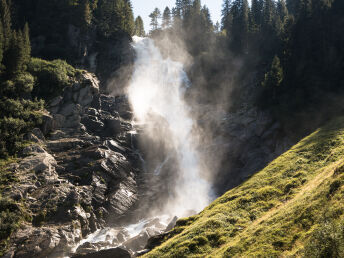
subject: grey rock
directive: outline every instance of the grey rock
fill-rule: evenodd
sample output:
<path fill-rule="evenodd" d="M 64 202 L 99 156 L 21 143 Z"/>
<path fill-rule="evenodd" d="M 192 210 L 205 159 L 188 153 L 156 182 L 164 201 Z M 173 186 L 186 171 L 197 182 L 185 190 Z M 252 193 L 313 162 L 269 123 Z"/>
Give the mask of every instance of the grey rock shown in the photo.
<path fill-rule="evenodd" d="M 72 103 L 71 103 L 64 105 L 59 113 L 66 117 L 74 115 L 78 115 L 79 114 L 81 110 L 80 105 Z"/>
<path fill-rule="evenodd" d="M 61 102 L 63 98 L 61 97 L 63 96 L 60 96 L 56 97 L 49 102 L 49 106 L 52 107 L 58 106 Z"/>

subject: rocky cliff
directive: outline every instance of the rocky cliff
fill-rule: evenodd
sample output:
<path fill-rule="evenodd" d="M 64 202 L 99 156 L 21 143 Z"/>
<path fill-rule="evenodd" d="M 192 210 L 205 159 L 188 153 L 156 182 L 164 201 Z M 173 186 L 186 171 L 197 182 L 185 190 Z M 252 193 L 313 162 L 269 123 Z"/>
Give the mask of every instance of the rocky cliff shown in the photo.
<path fill-rule="evenodd" d="M 10 165 L 9 169 L 18 179 L 12 187 L 3 192 L 3 197 L 12 199 L 24 206 L 29 218 L 11 238 L 11 249 L 6 257 L 46 257 L 51 255 L 59 257 L 68 252 L 76 243 L 89 234 L 112 223 L 120 221 L 136 204 L 138 197 L 137 177 L 140 172 L 141 162 L 137 152 L 133 147 L 135 136 L 130 120 L 132 115 L 125 97 L 113 97 L 99 94 L 99 82 L 94 75 L 84 72 L 73 86 L 65 89 L 62 96 L 57 97 L 49 103 L 48 111 L 44 116 L 44 123 L 41 129 L 35 129 L 26 137 L 32 144 L 23 149 L 22 155 L 17 162 Z"/>
<path fill-rule="evenodd" d="M 120 246 L 133 254 L 144 249 L 148 239 L 173 228 L 176 218 L 168 218 L 164 222 L 153 217 L 137 224 L 138 231 L 133 235 L 121 226 L 127 223 L 137 223 L 149 210 L 163 202 L 166 195 L 165 190 L 174 174 L 173 163 L 161 166 L 161 173 L 144 170 L 151 164 L 143 163 L 140 146 L 144 157 L 145 141 L 140 141 L 136 130 L 131 123 L 133 115 L 126 97 L 105 95 L 100 92 L 98 79 L 92 74 L 83 71 L 71 87 L 66 87 L 62 94 L 48 103 L 47 111 L 43 116 L 43 125 L 26 136 L 30 144 L 24 148 L 18 160 L 7 167 L 10 172 L 16 179 L 12 186 L 4 190 L 2 197 L 10 199 L 21 205 L 26 217 L 9 241 L 10 250 L 5 257 L 60 257 L 76 253 L 83 254 Z M 203 152 L 216 163 L 222 161 L 219 166 L 213 165 L 216 191 L 220 193 L 240 183 L 286 149 L 290 143 L 281 131 L 279 125 L 273 122 L 269 115 L 252 108 L 244 107 L 232 113 L 223 112 L 208 106 L 203 106 L 202 115 L 199 120 L 199 124 L 206 131 L 210 126 L 212 134 Z M 113 249 L 110 254 L 120 253 L 124 250 Z"/>

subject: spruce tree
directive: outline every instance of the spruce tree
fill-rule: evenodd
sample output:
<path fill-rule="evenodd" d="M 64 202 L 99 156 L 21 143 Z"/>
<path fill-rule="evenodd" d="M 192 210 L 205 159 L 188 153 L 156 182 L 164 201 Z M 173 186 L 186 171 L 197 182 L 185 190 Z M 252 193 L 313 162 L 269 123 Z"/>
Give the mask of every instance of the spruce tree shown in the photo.
<path fill-rule="evenodd" d="M 283 70 L 281 66 L 280 60 L 277 55 L 275 56 L 272 61 L 271 68 L 269 72 L 265 74 L 265 78 L 262 84 L 262 85 L 265 89 L 265 90 L 270 96 L 271 99 L 268 101 L 273 100 L 275 100 L 277 96 L 277 91 L 283 80 Z"/>
<path fill-rule="evenodd" d="M 135 24 L 133 10 L 131 0 L 124 0 L 124 12 L 122 18 L 122 20 L 124 16 L 124 25 L 123 30 L 127 33 L 132 36 L 134 33 L 135 28 Z M 121 20 L 121 17 L 120 18 Z"/>
<path fill-rule="evenodd" d="M 260 28 L 262 23 L 263 3 L 263 0 L 252 0 L 251 7 L 251 12 L 252 18 L 254 25 L 258 28 Z"/>
<path fill-rule="evenodd" d="M 82 19 L 81 23 L 81 27 L 85 32 L 90 25 L 92 20 L 92 11 L 91 9 L 89 0 L 82 0 L 81 5 L 81 15 Z"/>
<path fill-rule="evenodd" d="M 163 13 L 162 22 L 162 28 L 166 28 L 170 26 L 171 24 L 171 12 L 169 8 L 170 7 L 166 7 Z"/>
<path fill-rule="evenodd" d="M 2 64 L 4 52 L 4 37 L 3 28 L 1 20 L 0 21 L 0 74 L 2 69 Z"/>
<path fill-rule="evenodd" d="M 230 21 L 230 17 L 232 4 L 232 0 L 224 0 L 222 7 L 222 11 L 221 28 L 223 30 L 228 30 L 230 27 L 231 22 Z"/>
<path fill-rule="evenodd" d="M 144 24 L 142 19 L 141 16 L 138 16 L 135 21 L 135 35 L 136 35 L 140 37 L 144 37 L 145 35 Z"/>
<path fill-rule="evenodd" d="M 277 10 L 279 17 L 281 20 L 283 24 L 284 24 L 288 16 L 288 11 L 285 0 L 278 0 L 277 5 Z"/>
<path fill-rule="evenodd" d="M 12 33 L 11 25 L 12 27 L 11 16 L 10 7 L 7 1 L 8 0 L 0 0 L 0 12 L 2 21 L 4 37 L 4 44 L 5 52 L 9 47 L 10 44 Z"/>
<path fill-rule="evenodd" d="M 24 29 L 23 32 L 23 39 L 24 57 L 24 64 L 26 65 L 30 62 L 31 56 L 31 47 L 29 31 L 29 27 L 28 23 L 25 23 Z"/>

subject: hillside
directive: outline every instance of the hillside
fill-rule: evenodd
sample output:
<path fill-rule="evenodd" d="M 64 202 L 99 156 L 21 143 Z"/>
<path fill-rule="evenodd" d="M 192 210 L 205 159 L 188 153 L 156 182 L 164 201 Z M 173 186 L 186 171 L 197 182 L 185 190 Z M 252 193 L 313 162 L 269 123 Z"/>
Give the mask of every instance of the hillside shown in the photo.
<path fill-rule="evenodd" d="M 344 190 L 344 161 L 343 157 L 344 149 L 344 118 L 342 117 L 333 121 L 302 140 L 288 151 L 269 164 L 266 168 L 256 174 L 240 186 L 231 190 L 216 200 L 200 214 L 189 218 L 178 220 L 176 228 L 165 235 L 163 244 L 149 252 L 145 257 L 280 257 L 300 256 L 313 257 L 341 257 L 344 253 L 342 242 L 344 236 L 343 225 L 343 217 L 344 205 L 342 201 Z"/>

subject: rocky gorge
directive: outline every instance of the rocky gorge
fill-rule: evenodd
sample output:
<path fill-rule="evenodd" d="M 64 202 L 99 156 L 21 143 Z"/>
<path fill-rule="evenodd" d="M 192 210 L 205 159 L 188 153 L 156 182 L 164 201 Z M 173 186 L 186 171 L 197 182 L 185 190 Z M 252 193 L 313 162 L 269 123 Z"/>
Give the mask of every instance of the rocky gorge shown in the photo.
<path fill-rule="evenodd" d="M 8 168 L 19 180 L 3 192 L 3 196 L 23 205 L 28 217 L 10 239 L 11 250 L 3 257 L 108 257 L 128 257 L 142 254 L 155 245 L 147 244 L 152 237 L 171 231 L 178 217 L 155 217 L 148 214 L 161 203 L 166 195 L 165 189 L 174 176 L 173 165 L 166 163 L 159 165 L 160 172 L 152 171 L 149 161 L 145 161 L 147 138 L 143 142 L 140 136 L 145 130 L 132 122 L 134 115 L 127 96 L 123 95 L 104 95 L 99 89 L 99 81 L 95 75 L 84 71 L 78 77 L 73 85 L 64 89 L 62 94 L 50 101 L 44 114 L 42 127 L 33 130 L 25 138 L 31 143 L 24 148 L 18 160 Z M 216 124 L 217 128 L 206 143 L 203 153 L 213 160 L 214 188 L 218 194 L 237 185 L 258 170 L 288 147 L 290 142 L 282 133 L 279 125 L 272 120 L 268 114 L 243 105 L 241 109 L 231 113 L 208 106 L 197 107 L 202 113 L 198 122 L 199 126 L 206 128 Z"/>

